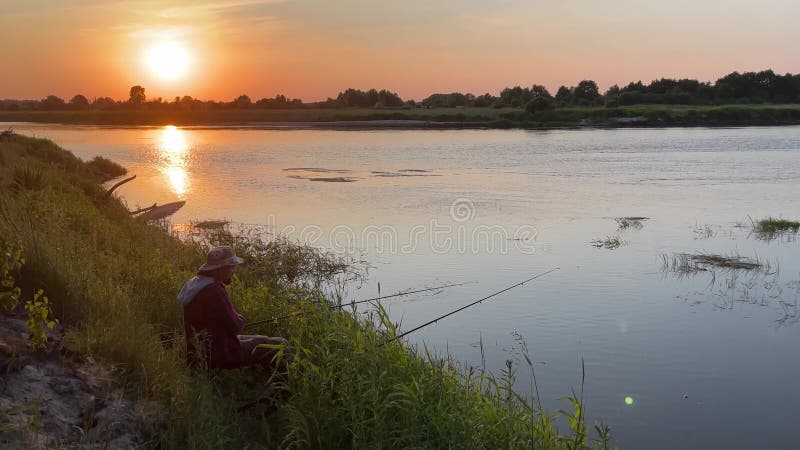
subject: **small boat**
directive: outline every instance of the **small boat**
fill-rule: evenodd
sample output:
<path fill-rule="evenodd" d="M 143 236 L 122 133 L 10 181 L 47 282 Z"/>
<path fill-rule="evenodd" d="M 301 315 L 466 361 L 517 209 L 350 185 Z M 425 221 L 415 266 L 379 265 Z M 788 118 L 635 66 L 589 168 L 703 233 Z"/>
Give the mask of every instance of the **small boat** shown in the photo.
<path fill-rule="evenodd" d="M 160 206 L 155 206 L 148 209 L 141 214 L 136 217 L 138 218 L 147 221 L 163 219 L 173 214 L 182 208 L 187 203 L 184 201 L 168 203 Z"/>

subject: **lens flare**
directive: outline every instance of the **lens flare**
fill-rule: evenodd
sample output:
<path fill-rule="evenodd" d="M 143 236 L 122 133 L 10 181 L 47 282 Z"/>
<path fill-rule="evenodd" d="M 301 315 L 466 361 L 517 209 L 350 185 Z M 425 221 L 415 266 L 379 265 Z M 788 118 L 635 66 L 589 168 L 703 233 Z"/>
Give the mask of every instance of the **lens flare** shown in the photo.
<path fill-rule="evenodd" d="M 629 406 L 633 405 L 634 401 L 632 397 L 628 396 L 626 398 L 625 396 L 625 401 L 626 405 L 630 405 Z"/>

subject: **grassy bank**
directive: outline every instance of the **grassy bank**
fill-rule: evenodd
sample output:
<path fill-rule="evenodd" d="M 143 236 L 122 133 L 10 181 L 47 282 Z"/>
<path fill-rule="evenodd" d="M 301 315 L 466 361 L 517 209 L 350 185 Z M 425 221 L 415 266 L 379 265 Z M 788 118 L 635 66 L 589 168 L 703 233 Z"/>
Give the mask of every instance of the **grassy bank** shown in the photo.
<path fill-rule="evenodd" d="M 537 400 L 524 398 L 512 389 L 516 367 L 510 366 L 497 377 L 396 343 L 380 345 L 395 334 L 394 326 L 379 307 L 373 320 L 356 320 L 352 315 L 329 310 L 318 286 L 326 280 L 359 275 L 347 261 L 284 241 L 265 241 L 253 236 L 217 231 L 196 242 L 181 242 L 159 227 L 132 219 L 118 200 L 105 197 L 97 170 L 49 141 L 16 136 L 0 140 L 0 247 L 21 248 L 26 262 L 14 276 L 26 299 L 42 288 L 52 303 L 55 315 L 69 328 L 64 343 L 70 351 L 108 361 L 116 367 L 117 377 L 130 396 L 147 404 L 142 420 L 152 429 L 151 445 L 166 448 L 548 448 L 559 449 L 604 448 L 606 432 L 586 426 L 579 398 L 566 403 L 562 421 L 540 411 Z M 240 412 L 241 405 L 274 392 L 257 372 L 240 371 L 212 374 L 194 373 L 185 366 L 182 340 L 168 340 L 181 334 L 181 310 L 174 297 L 200 263 L 209 243 L 233 244 L 248 262 L 230 288 L 235 304 L 245 316 L 254 319 L 308 310 L 309 314 L 247 331 L 285 336 L 295 351 L 289 366 L 288 396 L 274 395 L 277 409 L 270 415 L 262 404 Z"/>
<path fill-rule="evenodd" d="M 330 123 L 348 121 L 404 120 L 452 122 L 482 123 L 497 119 L 500 113 L 514 111 L 510 108 L 496 110 L 487 108 L 391 109 L 358 108 L 344 108 L 340 109 L 240 109 L 180 111 L 161 110 L 69 111 L 0 111 L 0 121 L 8 121 L 100 125 L 163 125 L 170 124 L 180 126 L 282 122 L 299 123 L 319 122 Z"/>
<path fill-rule="evenodd" d="M 369 108 L 268 110 L 240 109 L 185 111 L 174 110 L 56 111 L 0 111 L 0 121 L 13 122 L 33 122 L 96 125 L 225 125 L 268 123 L 314 123 L 319 126 L 358 127 L 351 121 L 416 121 L 433 122 L 453 126 L 483 126 L 495 128 L 545 128 L 586 126 L 609 127 L 662 126 L 731 126 L 800 124 L 800 105 L 723 105 L 719 106 L 655 105 L 612 107 L 560 108 L 532 113 L 520 109 L 500 108 L 375 109 Z M 403 124 L 382 124 L 381 127 L 399 126 Z M 408 124 L 414 127 L 424 127 L 426 124 Z"/>
<path fill-rule="evenodd" d="M 800 105 L 722 105 L 718 106 L 658 105 L 639 105 L 611 108 L 601 107 L 579 108 L 561 108 L 533 113 L 519 111 L 502 114 L 500 118 L 510 126 L 529 127 L 533 128 L 555 126 L 640 127 L 681 126 L 735 126 L 800 124 Z"/>

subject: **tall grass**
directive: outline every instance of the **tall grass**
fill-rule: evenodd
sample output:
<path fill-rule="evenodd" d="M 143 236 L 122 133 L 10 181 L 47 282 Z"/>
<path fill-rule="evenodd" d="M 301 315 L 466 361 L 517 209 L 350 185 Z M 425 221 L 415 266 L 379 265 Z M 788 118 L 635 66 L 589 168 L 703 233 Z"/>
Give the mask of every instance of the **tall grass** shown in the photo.
<path fill-rule="evenodd" d="M 511 448 L 577 449 L 608 446 L 607 428 L 597 428 L 598 442 L 592 442 L 586 428 L 581 397 L 571 396 L 572 412 L 565 415 L 570 426 L 562 433 L 556 425 L 556 415 L 543 412 L 538 404 L 513 390 L 516 368 L 510 365 L 496 377 L 482 371 L 460 370 L 456 362 L 397 342 L 381 345 L 398 332 L 379 303 L 367 320 L 323 307 L 328 304 L 319 287 L 323 281 L 354 275 L 347 261 L 284 241 L 225 232 L 205 239 L 179 240 L 159 227 L 133 220 L 117 198 L 107 198 L 93 169 L 49 141 L 16 136 L 0 144 L 4 164 L 0 168 L 0 248 L 21 247 L 26 262 L 14 279 L 27 293 L 41 287 L 53 304 L 54 315 L 69 327 L 63 345 L 115 365 L 117 378 L 132 396 L 149 405 L 143 418 L 153 446 L 165 448 Z M 285 336 L 290 342 L 293 356 L 288 359 L 288 381 L 267 385 L 267 375 L 256 371 L 193 372 L 186 366 L 182 340 L 167 340 L 164 336 L 181 336 L 181 311 L 174 296 L 203 260 L 208 244 L 232 243 L 249 261 L 228 289 L 239 310 L 251 320 L 303 311 L 310 314 L 252 328 L 248 332 Z M 20 170 L 33 172 L 36 182 L 18 182 Z M 20 188 L 5 189 L 16 182 Z"/>

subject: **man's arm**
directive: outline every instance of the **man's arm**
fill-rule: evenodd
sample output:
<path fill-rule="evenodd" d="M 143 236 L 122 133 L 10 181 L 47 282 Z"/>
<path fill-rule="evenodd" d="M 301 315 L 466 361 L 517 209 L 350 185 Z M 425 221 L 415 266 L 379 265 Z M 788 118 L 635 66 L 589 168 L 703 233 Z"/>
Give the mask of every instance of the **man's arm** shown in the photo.
<path fill-rule="evenodd" d="M 215 286 L 216 291 L 214 312 L 216 319 L 225 331 L 233 334 L 237 334 L 244 328 L 245 320 L 234 308 L 227 292 L 220 284 Z"/>

